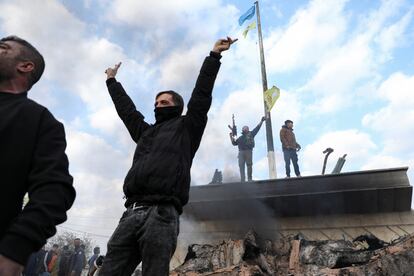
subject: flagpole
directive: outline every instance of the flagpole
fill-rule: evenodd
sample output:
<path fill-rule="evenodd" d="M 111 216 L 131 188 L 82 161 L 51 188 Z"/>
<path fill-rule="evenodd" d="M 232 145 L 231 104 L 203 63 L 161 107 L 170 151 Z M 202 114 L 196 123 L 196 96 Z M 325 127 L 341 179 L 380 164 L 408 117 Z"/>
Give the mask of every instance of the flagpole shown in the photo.
<path fill-rule="evenodd" d="M 271 120 L 271 116 L 270 112 L 267 107 L 267 106 L 264 100 L 264 108 L 266 120 L 266 130 L 267 146 L 268 154 L 269 176 L 270 179 L 276 179 L 277 177 L 275 159 L 273 139 Z M 256 7 L 257 23 L 259 42 L 262 78 L 263 92 L 268 90 L 266 72 L 264 55 L 263 46 L 262 34 L 261 29 L 261 23 L 260 19 L 259 4 L 257 0 L 255 3 Z"/>

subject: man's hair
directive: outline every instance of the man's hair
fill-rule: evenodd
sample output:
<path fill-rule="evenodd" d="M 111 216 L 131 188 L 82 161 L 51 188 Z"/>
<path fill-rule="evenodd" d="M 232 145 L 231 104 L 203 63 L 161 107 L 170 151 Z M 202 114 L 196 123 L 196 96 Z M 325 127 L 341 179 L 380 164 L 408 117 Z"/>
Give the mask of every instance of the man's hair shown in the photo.
<path fill-rule="evenodd" d="M 156 100 L 160 95 L 165 94 L 170 94 L 172 96 L 173 102 L 174 102 L 176 106 L 182 107 L 181 112 L 184 106 L 184 101 L 181 95 L 180 96 L 177 92 L 170 90 L 166 90 L 168 91 L 162 91 L 157 94 L 155 98 Z"/>
<path fill-rule="evenodd" d="M 93 251 L 94 251 L 94 254 L 98 254 L 100 251 L 100 247 L 95 247 Z"/>
<path fill-rule="evenodd" d="M 81 241 L 80 240 L 80 238 L 75 238 L 74 241 L 77 240 Z"/>
<path fill-rule="evenodd" d="M 22 46 L 21 50 L 17 58 L 18 60 L 23 61 L 30 61 L 34 63 L 34 70 L 31 71 L 29 77 L 29 89 L 40 79 L 44 71 L 45 67 L 45 62 L 43 57 L 40 53 L 35 47 L 25 40 L 13 35 L 14 36 L 8 36 L 0 39 L 1 42 L 10 41 L 16 42 Z"/>
<path fill-rule="evenodd" d="M 286 126 L 288 123 L 292 123 L 294 122 L 290 120 L 286 120 L 285 123 Z"/>
<path fill-rule="evenodd" d="M 64 250 L 68 250 L 69 248 L 69 246 L 68 245 L 64 245 L 63 248 Z"/>
<path fill-rule="evenodd" d="M 57 244 L 53 244 L 52 248 L 53 247 L 54 248 L 58 248 L 60 246 Z"/>

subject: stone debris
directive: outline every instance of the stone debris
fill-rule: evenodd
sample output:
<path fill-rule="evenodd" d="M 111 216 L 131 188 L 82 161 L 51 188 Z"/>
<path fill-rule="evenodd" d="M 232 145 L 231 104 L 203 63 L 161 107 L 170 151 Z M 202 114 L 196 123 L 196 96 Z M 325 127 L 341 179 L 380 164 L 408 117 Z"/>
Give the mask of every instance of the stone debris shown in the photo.
<path fill-rule="evenodd" d="M 223 241 L 217 245 L 202 245 L 194 244 L 189 247 L 184 263 L 171 272 L 170 276 L 228 276 L 239 275 L 243 276 L 294 275 L 338 276 L 381 275 L 414 275 L 414 235 L 405 236 L 388 244 L 371 235 L 365 235 L 358 237 L 352 241 L 346 240 L 336 240 L 314 241 L 306 240 L 302 235 L 280 237 L 274 241 L 262 239 L 251 229 L 242 240 L 233 240 Z"/>

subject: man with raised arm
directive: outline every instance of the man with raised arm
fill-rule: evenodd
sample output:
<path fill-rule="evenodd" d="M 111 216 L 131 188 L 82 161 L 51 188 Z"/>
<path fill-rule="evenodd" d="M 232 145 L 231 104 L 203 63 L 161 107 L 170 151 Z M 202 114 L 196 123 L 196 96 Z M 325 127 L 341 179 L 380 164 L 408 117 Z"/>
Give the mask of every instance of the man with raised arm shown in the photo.
<path fill-rule="evenodd" d="M 265 120 L 265 117 L 262 117 L 258 125 L 250 132 L 248 126 L 243 126 L 241 136 L 236 139 L 234 138 L 233 133 L 230 133 L 230 140 L 233 145 L 238 147 L 239 151 L 238 155 L 238 159 L 240 174 L 241 182 L 245 182 L 245 164 L 247 168 L 247 174 L 249 182 L 253 181 L 252 178 L 253 154 L 253 149 L 255 145 L 255 141 L 254 138 L 260 129 L 262 125 Z"/>
<path fill-rule="evenodd" d="M 118 114 L 124 123 L 137 146 L 135 152 L 132 165 L 125 179 L 123 189 L 127 200 L 125 204 L 126 210 L 108 244 L 108 249 L 100 275 L 130 275 L 142 260 L 143 275 L 148 276 L 152 275 L 157 276 L 169 275 L 169 262 L 175 250 L 179 228 L 179 216 L 182 212 L 183 206 L 188 202 L 190 181 L 190 170 L 194 156 L 199 146 L 207 121 L 207 114 L 211 104 L 213 87 L 220 65 L 221 53 L 229 49 L 236 40 L 227 37 L 216 42 L 208 57 L 206 57 L 202 66 L 191 97 L 187 106 L 187 113 L 182 116 L 184 103 L 182 97 L 177 93 L 171 90 L 159 92 L 155 97 L 154 110 L 156 122 L 153 126 L 144 121 L 144 117 L 136 108 L 134 104 L 121 85 L 115 78 L 121 63 L 112 68 L 106 69 L 108 90 Z"/>

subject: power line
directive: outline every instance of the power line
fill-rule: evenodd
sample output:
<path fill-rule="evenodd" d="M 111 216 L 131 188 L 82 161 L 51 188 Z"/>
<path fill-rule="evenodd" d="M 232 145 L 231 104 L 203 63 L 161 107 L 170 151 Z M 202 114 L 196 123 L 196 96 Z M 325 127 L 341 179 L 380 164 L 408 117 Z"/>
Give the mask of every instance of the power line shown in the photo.
<path fill-rule="evenodd" d="M 64 226 L 57 226 L 57 227 L 67 230 L 76 232 L 86 234 L 93 236 L 105 238 L 110 238 L 110 236 L 109 235 L 95 234 L 90 232 L 79 230 Z"/>
<path fill-rule="evenodd" d="M 121 216 L 117 217 L 107 217 L 109 216 L 103 217 L 99 217 L 98 215 L 98 217 L 93 215 L 89 216 L 77 216 L 69 215 L 68 218 L 72 218 L 89 219 L 104 219 L 119 220 Z"/>
<path fill-rule="evenodd" d="M 80 216 L 72 215 L 68 215 L 68 218 L 72 218 L 89 219 L 104 219 L 119 220 L 121 216 L 121 215 L 118 217 L 110 217 L 106 216 L 104 217 L 99 217 L 98 215 L 98 217 L 94 215 L 88 216 Z"/>
<path fill-rule="evenodd" d="M 96 226 L 96 224 L 94 225 L 77 224 L 76 224 L 68 222 L 67 222 L 63 225 L 71 227 L 73 226 L 78 227 L 85 227 L 97 229 L 109 230 L 113 231 L 116 227 L 116 226 L 112 228 L 108 228 Z"/>

